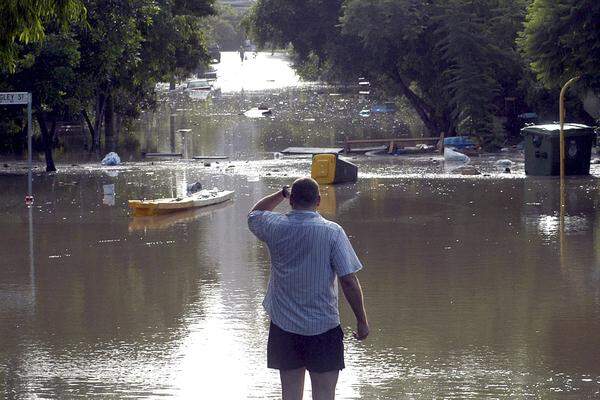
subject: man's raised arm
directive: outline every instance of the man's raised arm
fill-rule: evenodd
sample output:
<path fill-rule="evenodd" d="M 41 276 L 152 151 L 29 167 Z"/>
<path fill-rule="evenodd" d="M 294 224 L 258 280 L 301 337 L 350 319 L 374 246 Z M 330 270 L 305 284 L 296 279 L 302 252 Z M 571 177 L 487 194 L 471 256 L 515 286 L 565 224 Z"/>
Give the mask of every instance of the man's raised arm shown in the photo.
<path fill-rule="evenodd" d="M 254 205 L 250 212 L 255 211 L 271 211 L 277 207 L 285 198 L 289 197 L 289 193 L 286 186 L 282 189 L 270 195 L 265 196 Z"/>

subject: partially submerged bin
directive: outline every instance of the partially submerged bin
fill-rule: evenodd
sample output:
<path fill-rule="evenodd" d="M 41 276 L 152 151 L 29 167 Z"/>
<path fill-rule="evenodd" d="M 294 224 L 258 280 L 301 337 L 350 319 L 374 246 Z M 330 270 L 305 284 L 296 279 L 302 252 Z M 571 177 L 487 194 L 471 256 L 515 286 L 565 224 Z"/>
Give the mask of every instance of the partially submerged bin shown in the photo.
<path fill-rule="evenodd" d="M 358 173 L 358 167 L 354 164 L 339 158 L 337 154 L 315 154 L 312 161 L 311 174 L 312 178 L 316 180 L 320 184 L 330 184 L 356 182 Z"/>
<path fill-rule="evenodd" d="M 522 129 L 521 133 L 525 141 L 525 171 L 526 175 L 548 176 L 560 174 L 560 124 L 546 124 L 529 126 Z M 594 129 L 583 124 L 564 124 L 565 142 L 565 175 L 589 175 L 591 154 L 594 135 Z"/>

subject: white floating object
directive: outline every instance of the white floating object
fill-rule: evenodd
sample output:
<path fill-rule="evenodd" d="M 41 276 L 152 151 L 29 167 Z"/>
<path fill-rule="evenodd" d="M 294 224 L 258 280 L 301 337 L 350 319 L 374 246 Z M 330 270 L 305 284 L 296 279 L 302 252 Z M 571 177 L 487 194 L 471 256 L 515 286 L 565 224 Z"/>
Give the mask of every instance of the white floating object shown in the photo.
<path fill-rule="evenodd" d="M 269 116 L 271 116 L 273 112 L 271 108 L 265 107 L 256 107 L 248 110 L 244 112 L 244 115 L 249 118 L 261 118 Z"/>
<path fill-rule="evenodd" d="M 103 198 L 103 204 L 109 206 L 114 206 L 115 204 L 115 196 L 113 195 L 104 195 Z"/>
<path fill-rule="evenodd" d="M 515 163 L 512 161 L 508 159 L 500 159 L 495 162 L 496 165 L 504 167 L 509 167 L 514 165 Z"/>
<path fill-rule="evenodd" d="M 117 153 L 113 152 L 110 152 L 102 159 L 101 164 L 104 165 L 117 165 L 121 163 L 121 160 Z"/>
<path fill-rule="evenodd" d="M 464 154 L 457 151 L 451 148 L 445 146 L 444 151 L 444 160 L 449 162 L 453 162 L 468 163 L 470 160 L 470 158 Z"/>
<path fill-rule="evenodd" d="M 115 194 L 115 185 L 113 184 L 105 184 L 107 185 L 103 185 L 103 193 L 105 196 L 109 195 L 114 196 Z"/>

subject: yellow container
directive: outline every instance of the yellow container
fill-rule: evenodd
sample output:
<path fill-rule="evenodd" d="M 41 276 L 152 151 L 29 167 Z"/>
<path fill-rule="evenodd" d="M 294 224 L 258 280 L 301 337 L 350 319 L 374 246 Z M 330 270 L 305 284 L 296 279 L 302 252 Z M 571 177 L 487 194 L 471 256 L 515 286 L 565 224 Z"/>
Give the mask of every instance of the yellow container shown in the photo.
<path fill-rule="evenodd" d="M 337 154 L 318 154 L 314 155 L 311 170 L 311 176 L 321 185 L 356 182 L 358 175 L 358 167 L 353 163 L 340 159 Z"/>
<path fill-rule="evenodd" d="M 337 156 L 334 154 L 316 154 L 313 158 L 311 170 L 311 177 L 316 180 L 320 184 L 331 184 L 335 182 L 335 177 Z"/>

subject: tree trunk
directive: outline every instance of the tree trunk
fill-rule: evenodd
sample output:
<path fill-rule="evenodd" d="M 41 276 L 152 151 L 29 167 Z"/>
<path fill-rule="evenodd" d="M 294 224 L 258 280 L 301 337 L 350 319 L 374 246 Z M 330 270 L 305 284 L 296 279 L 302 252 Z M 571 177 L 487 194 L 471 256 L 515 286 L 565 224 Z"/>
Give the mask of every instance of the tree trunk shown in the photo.
<path fill-rule="evenodd" d="M 12 145 L 12 150 L 17 157 L 23 155 L 24 151 L 27 147 L 28 127 L 27 122 L 23 121 L 22 129 L 20 131 L 19 135 L 14 138 Z"/>
<path fill-rule="evenodd" d="M 395 71 L 394 79 L 398 84 L 401 93 L 409 102 L 413 107 L 428 130 L 431 135 L 439 135 L 444 130 L 442 126 L 435 121 L 434 114 L 435 112 L 433 108 L 411 90 L 400 75 L 398 71 Z"/>
<path fill-rule="evenodd" d="M 116 144 L 114 134 L 114 106 L 112 97 L 111 93 L 106 96 L 105 108 L 104 113 L 105 139 L 106 151 L 111 152 L 116 151 Z"/>
<path fill-rule="evenodd" d="M 94 130 L 93 133 L 94 135 L 93 140 L 92 147 L 90 151 L 100 150 L 100 135 L 101 137 L 100 131 L 104 114 L 105 108 L 105 97 L 103 94 L 99 94 L 96 101 Z"/>
<path fill-rule="evenodd" d="M 120 143 L 121 130 L 122 126 L 122 116 L 118 113 L 114 113 L 114 119 L 115 123 L 114 128 L 114 138 L 115 148 L 117 148 L 119 143 Z"/>
<path fill-rule="evenodd" d="M 91 140 L 91 145 L 89 149 L 91 153 L 94 150 L 95 146 L 95 135 L 96 135 L 94 126 L 93 125 L 86 110 L 82 108 L 81 113 L 87 125 L 90 132 Z"/>
<path fill-rule="evenodd" d="M 46 172 L 51 172 L 56 171 L 56 168 L 53 159 L 52 151 L 54 135 L 56 126 L 56 121 L 54 120 L 51 128 L 49 132 L 44 115 L 40 111 L 37 115 L 38 122 L 41 130 L 45 156 L 46 164 Z"/>

